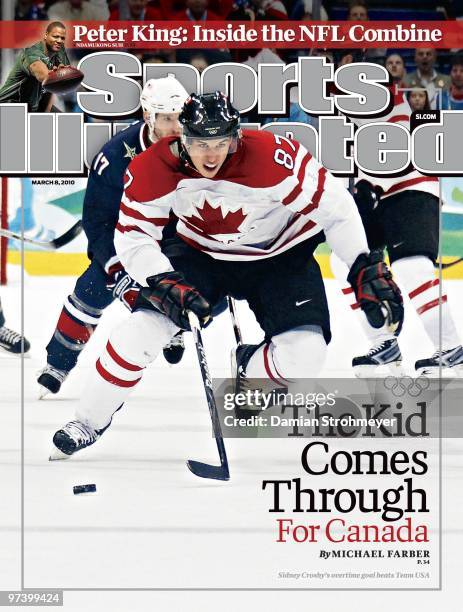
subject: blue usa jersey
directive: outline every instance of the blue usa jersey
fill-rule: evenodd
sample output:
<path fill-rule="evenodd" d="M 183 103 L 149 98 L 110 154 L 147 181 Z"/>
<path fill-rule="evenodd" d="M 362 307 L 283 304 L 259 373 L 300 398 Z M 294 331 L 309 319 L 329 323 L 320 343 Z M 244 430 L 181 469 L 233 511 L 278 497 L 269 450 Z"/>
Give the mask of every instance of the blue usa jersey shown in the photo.
<path fill-rule="evenodd" d="M 123 181 L 126 169 L 134 157 L 147 148 L 144 139 L 145 125 L 143 121 L 139 121 L 117 134 L 106 143 L 93 161 L 88 180 L 83 207 L 83 227 L 88 239 L 88 254 L 90 259 L 95 259 L 104 267 L 116 254 L 114 246 L 114 231 L 118 220 L 119 210 L 124 185 Z"/>

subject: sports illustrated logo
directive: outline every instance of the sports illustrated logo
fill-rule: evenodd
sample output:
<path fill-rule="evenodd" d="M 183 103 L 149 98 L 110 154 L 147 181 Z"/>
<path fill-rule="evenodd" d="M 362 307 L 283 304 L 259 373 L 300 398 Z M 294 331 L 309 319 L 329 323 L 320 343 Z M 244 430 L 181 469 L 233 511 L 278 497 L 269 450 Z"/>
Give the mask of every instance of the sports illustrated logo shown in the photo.
<path fill-rule="evenodd" d="M 422 173 L 434 176 L 463 176 L 463 158 L 460 154 L 460 137 L 463 127 L 463 112 L 443 109 L 436 117 L 439 121 L 422 123 L 412 130 L 391 122 L 369 122 L 355 130 L 350 117 L 377 118 L 390 110 L 391 92 L 388 86 L 389 74 L 386 67 L 367 62 L 356 62 L 336 68 L 323 57 L 300 57 L 297 63 L 288 64 L 285 69 L 288 79 L 281 79 L 281 64 L 260 64 L 264 70 L 254 71 L 244 64 L 226 62 L 215 64 L 201 74 L 194 66 L 186 64 L 169 64 L 169 68 L 189 92 L 209 91 L 211 82 L 227 84 L 234 91 L 233 104 L 242 114 L 257 108 L 258 114 L 274 116 L 287 114 L 286 86 L 289 80 L 299 86 L 298 103 L 303 111 L 319 117 L 319 132 L 313 126 L 286 121 L 277 126 L 270 124 L 261 127 L 277 134 L 281 130 L 297 134 L 296 139 L 308 149 L 318 150 L 320 159 L 332 159 L 328 169 L 344 176 L 355 174 L 357 168 L 369 174 L 391 176 L 406 170 L 410 166 Z M 84 123 L 82 113 L 27 113 L 27 103 L 1 103 L 0 108 L 2 119 L 2 144 L 7 147 L 10 138 L 20 133 L 25 136 L 16 140 L 15 156 L 2 156 L 0 160 L 0 174 L 9 175 L 14 173 L 81 174 L 90 167 L 102 144 L 100 136 L 104 128 L 109 139 L 112 129 L 111 123 Z M 140 107 L 140 76 L 145 84 L 147 80 L 166 76 L 164 64 L 142 64 L 135 55 L 119 51 L 92 52 L 79 61 L 78 68 L 84 73 L 83 90 L 77 93 L 78 107 L 93 118 L 132 116 Z M 343 84 L 341 94 L 325 95 L 326 82 Z M 339 155 L 347 140 L 352 144 L 348 155 Z M 54 155 L 44 157 L 42 150 L 54 150 Z M 388 148 L 397 154 L 383 156 L 382 152 Z M 319 138 L 329 130 L 330 138 Z M 396 142 L 402 143 L 398 152 L 394 147 Z"/>
<path fill-rule="evenodd" d="M 406 376 L 398 378 L 390 376 L 384 380 L 384 385 L 387 390 L 391 391 L 394 396 L 398 397 L 402 397 L 407 393 L 413 397 L 417 397 L 430 386 L 428 378 L 421 376 L 415 379 L 409 376 Z"/>

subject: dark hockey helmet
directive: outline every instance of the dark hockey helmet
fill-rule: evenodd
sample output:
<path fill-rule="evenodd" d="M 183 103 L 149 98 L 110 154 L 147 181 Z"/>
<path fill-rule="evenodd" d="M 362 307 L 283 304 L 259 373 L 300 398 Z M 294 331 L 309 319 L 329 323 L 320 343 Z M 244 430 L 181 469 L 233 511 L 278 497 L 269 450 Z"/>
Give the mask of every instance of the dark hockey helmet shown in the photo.
<path fill-rule="evenodd" d="M 225 94 L 219 91 L 211 93 L 199 95 L 193 94 L 186 100 L 179 118 L 179 122 L 183 125 L 183 134 L 185 138 L 201 138 L 240 137 L 240 114 L 238 110 L 234 108 Z"/>

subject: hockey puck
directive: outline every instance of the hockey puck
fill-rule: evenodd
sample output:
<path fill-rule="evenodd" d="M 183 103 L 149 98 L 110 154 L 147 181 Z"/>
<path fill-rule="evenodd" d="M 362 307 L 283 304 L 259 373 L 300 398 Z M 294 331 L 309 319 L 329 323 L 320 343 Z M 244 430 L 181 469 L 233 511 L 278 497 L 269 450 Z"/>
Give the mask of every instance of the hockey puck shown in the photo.
<path fill-rule="evenodd" d="M 77 485 L 73 487 L 73 491 L 75 495 L 86 493 L 91 493 L 96 492 L 96 485 L 94 484 L 87 484 L 83 485 Z"/>

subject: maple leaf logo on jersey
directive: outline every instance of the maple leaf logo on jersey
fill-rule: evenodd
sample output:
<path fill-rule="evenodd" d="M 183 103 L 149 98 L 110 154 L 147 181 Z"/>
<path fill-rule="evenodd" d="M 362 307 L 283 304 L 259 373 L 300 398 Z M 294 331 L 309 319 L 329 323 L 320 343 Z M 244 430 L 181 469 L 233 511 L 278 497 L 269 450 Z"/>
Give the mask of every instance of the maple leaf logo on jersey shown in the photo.
<path fill-rule="evenodd" d="M 236 212 L 229 211 L 223 212 L 220 204 L 214 208 L 205 198 L 202 207 L 195 207 L 193 214 L 189 216 L 181 216 L 182 220 L 188 225 L 201 233 L 221 242 L 227 244 L 236 240 L 242 235 L 240 229 L 247 216 L 240 207 Z"/>

